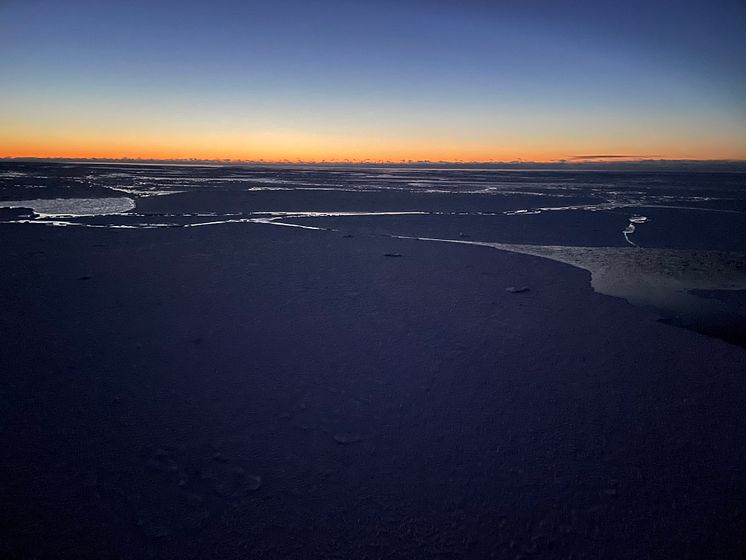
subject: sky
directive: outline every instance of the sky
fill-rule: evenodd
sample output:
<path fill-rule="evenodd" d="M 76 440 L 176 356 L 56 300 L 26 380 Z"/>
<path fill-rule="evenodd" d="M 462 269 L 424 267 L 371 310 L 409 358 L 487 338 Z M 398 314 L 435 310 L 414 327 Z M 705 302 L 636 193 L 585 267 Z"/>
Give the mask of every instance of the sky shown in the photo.
<path fill-rule="evenodd" d="M 601 155 L 659 159 L 746 159 L 746 4 L 743 0 L 612 2 L 389 0 L 371 2 L 324 0 L 129 2 L 21 0 L 0 0 L 0 157 L 94 157 L 234 159 L 276 161 L 405 161 L 551 161 Z"/>

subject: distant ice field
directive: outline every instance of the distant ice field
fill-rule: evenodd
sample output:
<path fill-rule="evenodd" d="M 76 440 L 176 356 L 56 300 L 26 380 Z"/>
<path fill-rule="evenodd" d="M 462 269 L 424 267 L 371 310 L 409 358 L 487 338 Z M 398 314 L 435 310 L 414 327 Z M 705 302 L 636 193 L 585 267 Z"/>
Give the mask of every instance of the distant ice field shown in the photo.
<path fill-rule="evenodd" d="M 0 206 L 33 208 L 38 224 L 53 216 L 98 217 L 93 226 L 107 226 L 167 224 L 171 227 L 199 222 L 200 216 L 227 220 L 248 219 L 271 212 L 295 212 L 305 225 L 314 220 L 326 220 L 326 227 L 345 228 L 379 234 L 471 235 L 483 241 L 571 245 L 746 250 L 746 175 L 735 173 L 616 172 L 390 168 L 214 167 L 5 163 L 0 165 Z M 376 213 L 418 212 L 432 218 L 375 219 Z M 346 216 L 313 215 L 308 213 L 347 212 Z M 78 225 L 91 225 L 91 220 L 77 220 Z M 368 214 L 356 218 L 348 213 Z M 385 230 L 394 224 L 397 230 Z"/>
<path fill-rule="evenodd" d="M 177 228 L 294 227 L 306 235 L 334 234 L 352 238 L 363 236 L 405 237 L 430 242 L 454 242 L 545 258 L 589 271 L 594 290 L 657 310 L 668 322 L 746 346 L 746 317 L 715 300 L 719 290 L 746 294 L 746 174 L 690 172 L 547 171 L 412 168 L 185 166 L 2 163 L 0 167 L 0 223 L 5 227 L 75 227 L 123 230 Z"/>

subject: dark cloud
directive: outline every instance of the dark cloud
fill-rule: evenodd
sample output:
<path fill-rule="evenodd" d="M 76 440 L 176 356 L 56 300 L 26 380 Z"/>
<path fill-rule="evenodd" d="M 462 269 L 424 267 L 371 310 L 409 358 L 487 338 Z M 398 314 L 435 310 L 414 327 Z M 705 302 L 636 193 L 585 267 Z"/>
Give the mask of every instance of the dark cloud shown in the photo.
<path fill-rule="evenodd" d="M 659 158 L 659 155 L 637 155 L 615 154 L 602 154 L 600 155 L 578 155 L 570 156 L 569 159 L 576 160 L 603 159 L 642 159 Z"/>

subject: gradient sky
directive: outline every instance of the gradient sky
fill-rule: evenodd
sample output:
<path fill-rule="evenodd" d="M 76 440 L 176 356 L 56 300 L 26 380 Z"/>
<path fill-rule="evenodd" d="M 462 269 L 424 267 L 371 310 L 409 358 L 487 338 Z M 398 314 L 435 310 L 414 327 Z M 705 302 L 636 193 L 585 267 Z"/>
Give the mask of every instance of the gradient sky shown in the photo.
<path fill-rule="evenodd" d="M 143 2 L 0 0 L 0 156 L 83 157 L 212 158 L 283 160 L 556 160 L 580 155 L 615 154 L 672 159 L 746 159 L 746 2 L 737 0 L 633 2 L 477 1 L 390 1 Z"/>

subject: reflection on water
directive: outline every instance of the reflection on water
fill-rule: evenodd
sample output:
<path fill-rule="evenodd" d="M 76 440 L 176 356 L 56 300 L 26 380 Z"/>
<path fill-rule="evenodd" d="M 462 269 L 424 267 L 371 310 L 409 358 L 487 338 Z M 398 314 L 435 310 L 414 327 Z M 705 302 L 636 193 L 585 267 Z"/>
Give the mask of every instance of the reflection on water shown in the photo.
<path fill-rule="evenodd" d="M 111 215 L 130 211 L 135 208 L 135 201 L 128 197 L 110 197 L 106 198 L 65 198 L 43 199 L 17 200 L 0 201 L 0 208 L 31 208 L 39 217 L 77 217 Z"/>
<path fill-rule="evenodd" d="M 598 293 L 623 298 L 632 304 L 655 309 L 666 322 L 746 347 L 746 316 L 732 311 L 723 301 L 694 295 L 691 291 L 746 290 L 746 254 L 733 252 L 655 249 L 632 247 L 577 247 L 490 243 L 444 239 L 440 241 L 486 246 L 508 251 L 546 258 L 590 271 L 592 288 Z"/>
<path fill-rule="evenodd" d="M 374 216 L 382 220 L 369 234 L 395 237 L 399 233 L 455 237 L 457 232 L 470 239 L 502 239 L 522 242 L 517 244 L 445 239 L 432 240 L 479 245 L 551 259 L 589 271 L 593 288 L 600 293 L 625 299 L 633 304 L 656 309 L 663 320 L 746 347 L 746 317 L 719 300 L 700 296 L 697 291 L 746 290 L 746 254 L 718 251 L 641 248 L 637 245 L 744 250 L 742 234 L 746 220 L 745 174 L 735 173 L 576 172 L 569 170 L 502 171 L 494 169 L 340 168 L 200 167 L 113 165 L 6 164 L 0 171 L 0 195 L 13 200 L 0 201 L 0 224 L 32 224 L 57 227 L 132 229 L 185 228 L 247 224 L 260 224 L 320 231 L 336 229 L 341 217 L 352 226 Z M 297 191 L 298 196 L 270 195 L 260 191 Z M 607 245 L 623 241 L 626 247 L 581 247 L 572 245 Z M 525 241 L 544 242 L 550 240 L 561 245 L 527 245 Z M 29 211 L 3 211 L 6 207 L 33 209 Z M 550 219 L 536 218 L 541 214 L 552 214 Z"/>
<path fill-rule="evenodd" d="M 629 235 L 633 234 L 636 230 L 636 225 L 643 224 L 647 222 L 648 218 L 644 216 L 634 216 L 629 218 L 629 222 L 627 227 L 623 231 L 623 233 L 625 240 L 628 244 L 636 247 L 638 245 L 630 240 Z"/>

